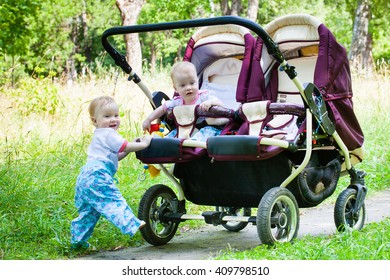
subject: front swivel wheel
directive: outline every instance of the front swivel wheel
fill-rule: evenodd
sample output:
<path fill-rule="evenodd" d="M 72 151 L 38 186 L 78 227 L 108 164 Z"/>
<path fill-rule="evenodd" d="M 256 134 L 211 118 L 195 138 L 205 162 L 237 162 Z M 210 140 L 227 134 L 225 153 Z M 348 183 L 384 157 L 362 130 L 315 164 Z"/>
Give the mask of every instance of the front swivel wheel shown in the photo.
<path fill-rule="evenodd" d="M 148 189 L 145 193 L 140 202 L 138 213 L 140 219 L 145 221 L 145 226 L 140 229 L 143 238 L 149 243 L 157 246 L 166 244 L 172 239 L 176 232 L 178 227 L 179 222 L 170 221 L 164 218 L 164 214 L 173 213 L 174 211 L 174 206 L 173 201 L 177 198 L 174 192 L 168 187 L 161 184 L 157 184 Z"/>
<path fill-rule="evenodd" d="M 341 192 L 336 201 L 334 209 L 334 219 L 336 227 L 339 232 L 342 232 L 348 229 L 361 230 L 364 226 L 366 214 L 366 210 L 364 201 L 359 211 L 356 211 L 355 208 L 357 204 L 357 191 L 351 188 L 347 188 Z"/>

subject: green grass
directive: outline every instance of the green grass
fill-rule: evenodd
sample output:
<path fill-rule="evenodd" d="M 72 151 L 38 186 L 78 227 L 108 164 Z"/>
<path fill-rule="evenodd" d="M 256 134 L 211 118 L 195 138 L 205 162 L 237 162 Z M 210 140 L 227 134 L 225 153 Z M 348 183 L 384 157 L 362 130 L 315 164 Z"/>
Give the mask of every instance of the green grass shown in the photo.
<path fill-rule="evenodd" d="M 278 243 L 271 247 L 265 246 L 259 246 L 254 249 L 241 252 L 231 251 L 233 250 L 221 252 L 215 259 L 220 260 L 260 260 L 264 259 L 269 260 L 390 260 L 390 234 L 389 230 L 390 224 L 389 218 L 379 223 L 372 223 L 367 225 L 360 231 L 346 232 L 328 236 L 306 236 L 291 243 Z"/>
<path fill-rule="evenodd" d="M 147 101 L 135 86 L 103 80 L 94 80 L 74 85 L 70 88 L 62 87 L 58 93 L 60 101 L 55 114 L 17 110 L 23 103 L 13 103 L 9 89 L 0 88 L 0 259 L 8 260 L 49 259 L 72 259 L 91 252 L 74 253 L 69 250 L 69 235 L 70 221 L 78 216 L 74 204 L 74 184 L 80 168 L 85 162 L 87 149 L 93 128 L 88 119 L 86 106 L 93 97 L 103 94 L 111 94 L 115 89 L 115 96 L 121 105 L 122 125 L 120 132 L 130 140 L 140 135 L 139 121 L 150 108 Z M 376 259 L 389 259 L 389 220 L 385 222 L 367 225 L 362 231 L 325 237 L 306 237 L 291 244 L 278 244 L 273 250 L 261 245 L 252 251 L 239 252 L 223 251 L 218 258 L 225 259 Z M 389 146 L 390 116 L 388 112 L 390 107 L 388 94 L 390 87 L 388 79 L 384 75 L 368 80 L 357 80 L 355 86 L 355 97 L 356 113 L 365 133 L 365 160 L 357 167 L 368 172 L 366 180 L 370 193 L 390 187 L 390 159 Z M 172 186 L 163 175 L 154 179 L 148 178 L 144 181 L 139 181 L 138 177 L 143 171 L 142 164 L 131 155 L 121 162 L 117 175 L 119 182 L 118 186 L 135 213 L 144 191 L 153 184 L 162 183 Z M 98 250 L 113 250 L 126 247 L 138 246 L 144 242 L 140 234 L 131 239 L 121 233 L 118 229 L 102 218 L 97 225 L 90 241 Z M 148 77 L 146 84 L 170 93 L 170 84 L 156 74 L 156 77 Z M 203 225 L 202 222 L 192 221 L 181 224 L 178 232 Z M 189 211 L 196 212 L 200 207 L 189 204 Z M 343 189 L 349 183 L 343 178 L 341 184 Z M 341 249 L 351 247 L 347 252 Z"/>

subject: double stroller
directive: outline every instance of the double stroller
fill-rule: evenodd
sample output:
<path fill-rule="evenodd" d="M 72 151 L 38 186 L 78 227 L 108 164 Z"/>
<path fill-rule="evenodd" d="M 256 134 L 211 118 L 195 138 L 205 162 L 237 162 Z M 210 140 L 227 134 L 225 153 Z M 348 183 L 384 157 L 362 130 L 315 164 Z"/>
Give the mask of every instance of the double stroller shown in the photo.
<path fill-rule="evenodd" d="M 365 172 L 355 170 L 354 165 L 362 161 L 363 134 L 353 110 L 351 78 L 346 52 L 325 25 L 310 15 L 297 14 L 280 17 L 269 23 L 263 28 L 254 22 L 244 18 L 229 16 L 110 28 L 103 33 L 102 40 L 103 46 L 116 62 L 143 91 L 154 109 L 170 97 L 160 91 L 151 93 L 124 58 L 108 41 L 108 36 L 131 33 L 149 32 L 185 28 L 198 28 L 189 40 L 184 55 L 184 60 L 192 62 L 196 66 L 200 88 L 212 90 L 224 103 L 224 107 L 214 106 L 206 113 L 197 106 L 179 106 L 169 111 L 163 119 L 168 129 L 177 128 L 179 137 L 175 138 L 153 138 L 150 147 L 137 153 L 137 158 L 145 164 L 158 165 L 175 188 L 162 184 L 155 184 L 146 191 L 140 202 L 138 216 L 147 223 L 141 230 L 144 239 L 152 245 L 162 245 L 167 243 L 175 236 L 179 223 L 189 220 L 204 220 L 207 224 L 220 225 L 230 231 L 240 231 L 250 224 L 256 225 L 259 238 L 262 244 L 292 241 L 298 234 L 300 217 L 299 208 L 315 207 L 334 193 L 340 176 L 350 175 L 350 184 L 339 194 L 334 207 L 334 219 L 337 230 L 355 229 L 360 230 L 364 225 L 366 213 L 364 201 L 367 190 L 364 180 Z M 223 128 L 221 135 L 208 138 L 206 143 L 189 139 L 197 128 L 196 119 L 200 117 L 213 118 L 227 117 L 229 121 Z M 210 210 L 196 214 L 186 212 L 186 200 L 198 205 L 211 206 Z"/>

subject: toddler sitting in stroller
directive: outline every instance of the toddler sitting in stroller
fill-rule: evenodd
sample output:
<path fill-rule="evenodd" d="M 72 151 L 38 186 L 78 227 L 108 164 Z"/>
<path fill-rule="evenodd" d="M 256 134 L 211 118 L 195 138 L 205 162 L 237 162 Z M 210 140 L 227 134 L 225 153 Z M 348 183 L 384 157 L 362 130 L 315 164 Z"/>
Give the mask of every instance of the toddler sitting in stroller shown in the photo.
<path fill-rule="evenodd" d="M 175 91 L 178 95 L 171 100 L 167 101 L 156 109 L 143 121 L 142 126 L 143 130 L 150 130 L 151 123 L 155 120 L 161 117 L 171 108 L 182 105 L 198 105 L 202 111 L 208 111 L 213 106 L 223 106 L 222 101 L 216 97 L 212 91 L 203 90 L 199 90 L 199 86 L 197 74 L 195 66 L 191 63 L 186 61 L 175 63 L 172 68 L 171 73 L 171 77 Z M 211 125 L 222 125 L 226 123 L 228 119 L 205 119 L 203 116 L 197 119 L 197 125 L 201 124 L 206 122 L 206 126 L 203 127 L 190 138 L 193 140 L 204 141 L 211 136 L 216 136 L 220 134 L 222 130 Z M 177 137 L 177 129 L 173 129 L 167 136 L 172 138 Z"/>

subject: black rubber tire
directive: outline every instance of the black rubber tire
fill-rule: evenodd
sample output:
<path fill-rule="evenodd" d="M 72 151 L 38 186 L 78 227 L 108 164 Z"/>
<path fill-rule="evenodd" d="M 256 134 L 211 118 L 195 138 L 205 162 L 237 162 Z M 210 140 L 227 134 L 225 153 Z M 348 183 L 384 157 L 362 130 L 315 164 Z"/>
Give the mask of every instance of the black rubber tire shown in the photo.
<path fill-rule="evenodd" d="M 144 239 L 149 243 L 156 246 L 163 245 L 169 242 L 174 236 L 178 227 L 178 222 L 160 220 L 165 213 L 173 212 L 172 200 L 177 198 L 173 190 L 166 186 L 161 184 L 157 184 L 148 189 L 143 196 L 140 202 L 138 213 L 140 219 L 146 222 L 145 226 L 140 229 L 140 231 Z"/>
<path fill-rule="evenodd" d="M 297 237 L 299 226 L 299 210 L 297 202 L 293 194 L 288 189 L 279 187 L 275 187 L 267 191 L 260 201 L 257 214 L 257 222 L 256 220 L 258 235 L 262 244 L 272 245 L 277 242 L 290 242 Z"/>
<path fill-rule="evenodd" d="M 352 209 L 354 208 L 356 202 L 357 192 L 356 190 L 351 188 L 347 188 L 340 193 L 336 201 L 334 209 L 334 219 L 336 227 L 339 232 L 343 232 L 347 229 L 360 230 L 363 228 L 365 222 L 366 216 L 366 210 L 364 202 L 357 216 L 353 217 L 352 213 Z"/>
<path fill-rule="evenodd" d="M 217 206 L 215 211 L 227 212 L 227 215 L 232 216 L 251 216 L 251 208 L 246 208 L 224 207 Z M 248 224 L 248 222 L 234 222 L 230 221 L 232 222 L 227 222 L 221 225 L 229 231 L 236 232 L 238 232 L 245 228 Z"/>

